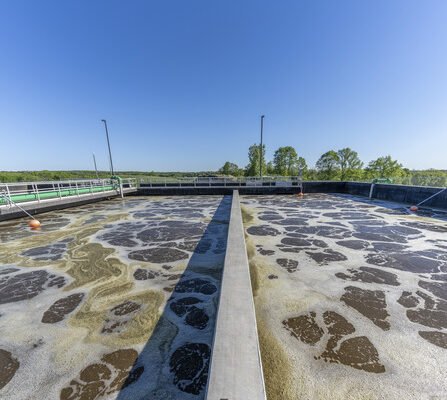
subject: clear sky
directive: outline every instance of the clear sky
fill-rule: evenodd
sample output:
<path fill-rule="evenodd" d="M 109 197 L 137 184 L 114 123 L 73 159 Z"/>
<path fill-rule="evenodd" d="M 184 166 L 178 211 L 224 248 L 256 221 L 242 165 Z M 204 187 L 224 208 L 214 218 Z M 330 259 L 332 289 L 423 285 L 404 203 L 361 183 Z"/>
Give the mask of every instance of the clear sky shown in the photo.
<path fill-rule="evenodd" d="M 245 167 L 248 147 L 259 140 L 259 116 L 265 114 L 265 142 L 269 159 L 277 147 L 291 144 L 312 166 L 323 152 L 348 146 L 356 150 L 365 162 L 389 153 L 409 168 L 447 168 L 447 1 L 443 0 L 269 0 L 140 0 L 96 0 L 46 1 L 0 0 L 0 170 L 49 169 L 92 169 L 91 153 L 95 151 L 99 168 L 107 169 L 107 150 L 101 118 L 108 119 L 115 168 L 119 170 L 211 170 L 219 168 L 227 159 Z"/>

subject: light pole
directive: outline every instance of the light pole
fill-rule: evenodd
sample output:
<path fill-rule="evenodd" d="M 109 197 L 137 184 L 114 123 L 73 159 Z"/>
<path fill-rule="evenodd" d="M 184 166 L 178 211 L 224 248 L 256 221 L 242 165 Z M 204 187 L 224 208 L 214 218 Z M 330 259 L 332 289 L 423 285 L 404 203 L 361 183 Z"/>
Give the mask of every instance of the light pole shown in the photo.
<path fill-rule="evenodd" d="M 113 166 L 111 150 L 110 145 L 109 137 L 108 132 L 107 121 L 104 119 L 100 120 L 104 123 L 106 134 L 107 141 L 109 154 L 110 163 L 111 171 L 112 176 L 114 176 L 114 170 Z"/>
<path fill-rule="evenodd" d="M 92 153 L 93 154 L 93 158 L 95 170 L 97 179 L 99 180 L 99 176 L 97 168 L 96 160 L 95 155 L 96 154 Z"/>
<path fill-rule="evenodd" d="M 260 176 L 262 179 L 262 171 L 263 153 L 263 127 L 264 115 L 261 115 L 261 133 L 260 150 Z"/>

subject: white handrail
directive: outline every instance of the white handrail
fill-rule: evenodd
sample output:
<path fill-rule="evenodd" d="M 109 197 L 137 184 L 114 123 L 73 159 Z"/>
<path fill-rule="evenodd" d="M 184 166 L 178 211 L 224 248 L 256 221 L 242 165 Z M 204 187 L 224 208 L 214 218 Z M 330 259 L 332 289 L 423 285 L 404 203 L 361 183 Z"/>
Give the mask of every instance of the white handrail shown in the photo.
<path fill-rule="evenodd" d="M 37 182 L 26 182 L 0 183 L 0 190 L 5 192 L 4 198 L 11 199 L 18 195 L 30 195 L 33 199 L 20 200 L 20 202 L 31 202 L 35 201 L 40 202 L 45 199 L 51 199 L 45 195 L 49 193 L 54 193 L 56 198 L 60 200 L 64 197 L 75 196 L 80 197 L 87 188 L 88 194 L 93 195 L 99 191 L 103 192 L 111 190 L 114 190 L 123 194 L 123 188 L 136 188 L 136 179 L 132 178 L 124 178 L 119 182 L 115 179 L 93 179 Z M 9 203 L 4 199 L 4 204 L 0 203 L 1 206 Z"/>

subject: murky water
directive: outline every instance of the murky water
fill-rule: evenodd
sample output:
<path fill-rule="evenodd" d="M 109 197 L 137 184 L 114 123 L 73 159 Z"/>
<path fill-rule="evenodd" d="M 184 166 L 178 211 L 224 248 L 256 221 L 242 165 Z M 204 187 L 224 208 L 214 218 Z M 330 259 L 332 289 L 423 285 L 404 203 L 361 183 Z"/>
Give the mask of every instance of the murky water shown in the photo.
<path fill-rule="evenodd" d="M 303 200 L 293 196 L 243 196 L 242 202 L 265 377 L 269 399 L 447 399 L 447 222 L 441 219 L 414 216 L 398 205 L 373 203 L 347 196 L 307 195 Z"/>
<path fill-rule="evenodd" d="M 203 399 L 207 377 L 221 273 L 224 259 L 231 197 L 202 197 L 129 198 L 109 201 L 38 216 L 43 225 L 41 231 L 29 231 L 24 220 L 0 223 L 0 398 L 19 399 Z"/>

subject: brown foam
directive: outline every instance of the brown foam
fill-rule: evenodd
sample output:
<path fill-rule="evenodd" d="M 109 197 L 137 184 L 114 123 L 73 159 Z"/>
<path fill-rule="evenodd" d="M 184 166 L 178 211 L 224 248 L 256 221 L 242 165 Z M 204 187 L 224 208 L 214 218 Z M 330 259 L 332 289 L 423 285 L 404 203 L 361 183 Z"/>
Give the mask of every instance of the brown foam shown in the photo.
<path fill-rule="evenodd" d="M 305 343 L 313 345 L 319 342 L 324 333 L 323 329 L 319 327 L 315 320 L 316 314 L 315 312 L 310 312 L 309 314 L 287 319 L 282 322 L 284 326 L 291 334 L 291 335 Z"/>
<path fill-rule="evenodd" d="M 447 349 L 447 333 L 435 331 L 419 331 L 419 335 L 426 340 L 431 343 L 439 347 Z"/>
<path fill-rule="evenodd" d="M 137 360 L 138 354 L 134 349 L 122 349 L 105 355 L 101 359 L 102 363 L 95 363 L 87 366 L 80 372 L 79 377 L 72 380 L 69 385 L 62 389 L 60 395 L 60 400 L 79 400 L 96 399 L 114 393 L 135 382 L 140 377 L 144 370 L 144 367 L 132 368 Z"/>
<path fill-rule="evenodd" d="M 384 292 L 379 290 L 367 290 L 352 286 L 350 286 L 345 288 L 345 292 L 340 299 L 345 302 L 349 306 L 355 309 L 363 315 L 371 320 L 377 326 L 384 330 L 390 330 L 390 323 L 386 319 L 389 315 L 386 308 L 387 306 Z"/>
<path fill-rule="evenodd" d="M 385 284 L 393 286 L 399 286 L 400 284 L 397 279 L 397 275 L 383 270 L 369 267 L 361 267 L 357 270 L 355 269 L 351 269 L 347 270 L 352 274 L 348 275 L 344 273 L 337 273 L 334 275 L 341 279 L 355 281 L 360 281 L 366 283 L 374 283 Z"/>
<path fill-rule="evenodd" d="M 66 315 L 74 311 L 83 299 L 84 295 L 83 293 L 77 293 L 58 300 L 53 304 L 50 307 L 43 315 L 42 320 L 43 323 L 55 323 L 63 320 Z"/>
<path fill-rule="evenodd" d="M 0 349 L 0 389 L 7 385 L 9 381 L 13 378 L 20 365 L 19 361 L 13 357 L 11 353 L 3 349 Z"/>

